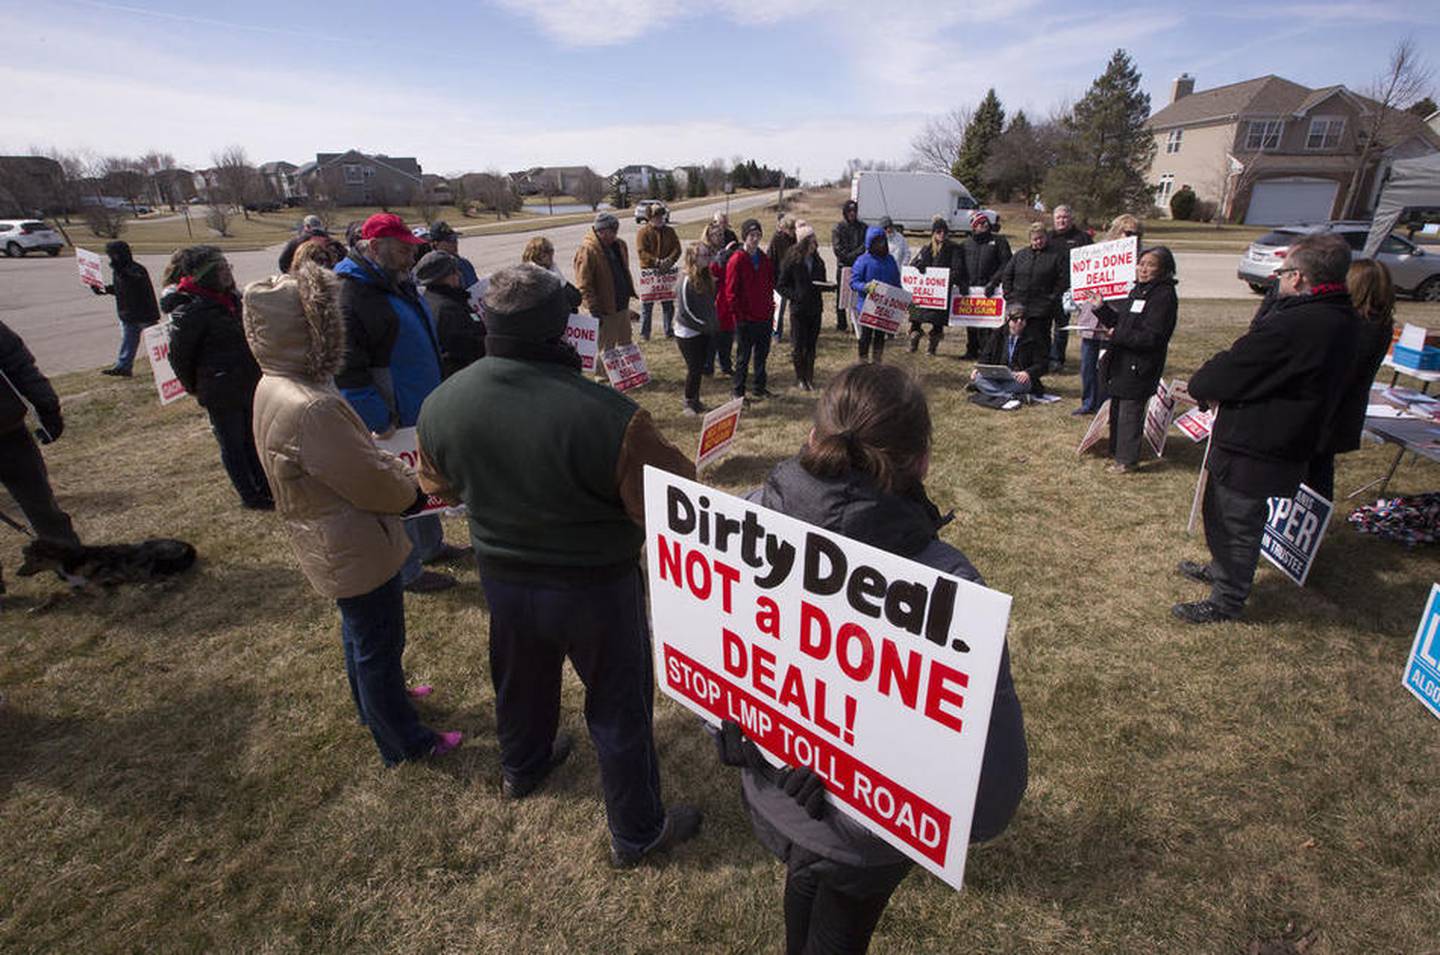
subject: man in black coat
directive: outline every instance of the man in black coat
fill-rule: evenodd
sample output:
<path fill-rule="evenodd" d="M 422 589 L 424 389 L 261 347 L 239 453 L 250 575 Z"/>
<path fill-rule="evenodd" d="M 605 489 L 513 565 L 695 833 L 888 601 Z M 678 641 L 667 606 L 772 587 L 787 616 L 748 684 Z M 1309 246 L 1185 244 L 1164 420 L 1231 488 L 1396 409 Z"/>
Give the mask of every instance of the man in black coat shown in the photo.
<path fill-rule="evenodd" d="M 1089 234 L 1074 224 L 1072 212 L 1068 205 L 1060 204 L 1053 208 L 1053 228 L 1049 234 L 1048 245 L 1059 252 L 1068 275 L 1070 250 L 1090 244 L 1092 240 Z M 1062 370 L 1065 364 L 1069 333 L 1064 328 L 1063 318 L 1056 322 L 1049 354 L 1051 370 Z"/>
<path fill-rule="evenodd" d="M 973 286 L 987 286 L 1013 256 L 1007 238 L 992 231 L 990 220 L 984 212 L 977 210 L 970 217 L 971 234 L 961 245 L 967 280 Z M 967 344 L 963 359 L 973 359 L 977 357 L 983 342 L 983 329 L 972 327 L 967 329 Z"/>
<path fill-rule="evenodd" d="M 437 340 L 440 352 L 442 380 L 446 378 L 485 355 L 484 337 L 486 333 L 485 325 L 478 315 L 471 310 L 469 294 L 462 286 L 463 279 L 457 259 L 446 252 L 437 249 L 421 258 L 414 271 L 415 278 L 425 289 L 424 298 L 434 320 Z"/>
<path fill-rule="evenodd" d="M 1007 325 L 991 330 L 979 357 L 980 364 L 1003 366 L 1011 370 L 1013 379 L 999 380 L 982 376 L 978 368 L 972 371 L 971 380 L 973 389 L 990 398 L 1013 398 L 1026 401 L 1044 394 L 1041 377 L 1047 369 L 1048 358 L 1044 343 L 1028 333 L 1026 311 L 1021 303 L 1007 303 Z"/>
<path fill-rule="evenodd" d="M 105 248 L 110 260 L 113 282 L 102 289 L 91 286 L 96 295 L 108 294 L 116 297 L 117 314 L 122 326 L 122 342 L 114 365 L 102 371 L 105 375 L 131 377 L 133 365 L 143 328 L 157 324 L 159 320 L 159 309 L 156 296 L 146 268 L 134 260 L 128 243 L 120 240 L 108 242 Z"/>
<path fill-rule="evenodd" d="M 1007 302 L 1019 302 L 1025 306 L 1027 318 L 1027 333 L 1043 343 L 1048 357 L 1052 326 L 1061 314 L 1061 298 L 1069 283 L 1068 253 L 1063 257 L 1050 245 L 1043 225 L 1037 222 L 1029 226 L 1029 245 L 1009 259 L 998 275 L 992 276 L 987 283 L 987 295 L 992 295 L 995 287 L 1001 284 Z"/>
<path fill-rule="evenodd" d="M 866 251 L 865 247 L 866 223 L 858 218 L 858 204 L 853 200 L 847 200 L 842 206 L 842 219 L 832 228 L 832 250 L 837 260 L 836 281 L 841 282 L 841 269 L 853 267 L 855 260 Z M 844 285 L 837 289 L 836 310 L 837 329 L 843 331 L 847 328 L 845 311 L 840 306 L 841 296 Z"/>
<path fill-rule="evenodd" d="M 1266 498 L 1294 496 L 1309 461 L 1325 437 L 1343 392 L 1335 386 L 1347 376 L 1356 351 L 1358 322 L 1345 285 L 1351 250 L 1343 239 L 1333 234 L 1308 235 L 1292 245 L 1279 275 L 1278 302 L 1262 322 L 1200 368 L 1189 380 L 1188 393 L 1205 407 L 1219 405 L 1211 440 L 1203 514 L 1210 564 L 1184 561 L 1177 568 L 1182 575 L 1211 586 L 1210 599 L 1173 605 L 1172 615 L 1191 623 L 1208 623 L 1232 619 L 1240 615 L 1251 588 L 1268 511 Z"/>

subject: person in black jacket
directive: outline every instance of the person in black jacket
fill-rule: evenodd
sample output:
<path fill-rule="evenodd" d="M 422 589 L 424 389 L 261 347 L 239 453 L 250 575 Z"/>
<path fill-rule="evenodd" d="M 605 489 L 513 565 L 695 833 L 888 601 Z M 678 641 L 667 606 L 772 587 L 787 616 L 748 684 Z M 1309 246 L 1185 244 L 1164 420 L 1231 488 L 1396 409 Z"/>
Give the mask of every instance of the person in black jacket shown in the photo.
<path fill-rule="evenodd" d="M 992 231 L 990 220 L 984 212 L 977 210 L 970 217 L 971 234 L 961 245 L 967 279 L 971 286 L 988 286 L 1012 257 L 1011 248 L 1006 238 Z M 972 327 L 967 329 L 967 343 L 963 359 L 973 359 L 977 357 L 984 340 L 983 329 Z"/>
<path fill-rule="evenodd" d="M 1061 314 L 1061 299 L 1069 284 L 1068 252 L 1064 257 L 1048 243 L 1048 237 L 1043 225 L 1037 222 L 1029 226 L 1029 245 L 1009 259 L 997 275 L 991 276 L 986 283 L 986 295 L 993 295 L 996 286 L 1002 286 L 1007 303 L 1014 301 L 1024 304 L 1027 318 L 1027 333 L 1044 343 L 1048 358 L 1053 323 Z"/>
<path fill-rule="evenodd" d="M 1118 310 L 1103 301 L 1098 293 L 1090 293 L 1089 300 L 1098 321 L 1109 330 L 1109 350 L 1103 365 L 1103 377 L 1110 402 L 1109 441 L 1113 461 L 1109 468 L 1119 473 L 1131 472 L 1138 463 L 1147 405 L 1163 375 L 1169 344 L 1177 322 L 1178 307 L 1174 257 L 1167 248 L 1160 246 L 1146 250 L 1137 261 L 1137 282 Z"/>
<path fill-rule="evenodd" d="M 858 203 L 853 200 L 848 200 L 841 206 L 842 218 L 832 229 L 832 251 L 836 258 L 836 278 L 837 284 L 841 279 L 841 271 L 854 265 L 855 260 L 866 251 L 865 237 L 868 227 L 866 223 L 858 218 Z M 841 291 L 837 289 L 836 310 L 836 329 L 842 331 L 847 329 L 845 310 L 840 307 Z"/>
<path fill-rule="evenodd" d="M 314 238 L 330 239 L 329 233 L 319 216 L 311 214 L 304 217 L 300 226 L 294 235 L 289 238 L 283 248 L 277 262 L 280 273 L 287 274 L 291 271 L 296 250 L 302 244 Z"/>
<path fill-rule="evenodd" d="M 1251 589 L 1267 512 L 1267 497 L 1293 497 L 1309 461 L 1320 447 L 1343 394 L 1336 385 L 1349 375 L 1357 351 L 1358 323 L 1345 283 L 1350 261 L 1349 245 L 1336 234 L 1307 235 L 1293 244 L 1279 273 L 1280 299 L 1267 317 L 1228 348 L 1210 359 L 1189 379 L 1188 392 L 1203 407 L 1218 406 L 1210 447 L 1203 513 L 1210 563 L 1182 561 L 1176 571 L 1212 588 L 1209 599 L 1173 605 L 1171 614 L 1190 623 L 1208 623 L 1232 619 L 1240 614 Z"/>
<path fill-rule="evenodd" d="M 978 369 L 971 371 L 971 382 L 974 389 L 989 397 L 1012 397 L 1018 399 L 1016 404 L 1044 394 L 1042 376 L 1048 368 L 1048 357 L 1044 342 L 1028 334 L 1025 307 L 1019 302 L 1007 305 L 1007 324 L 991 331 L 979 356 L 980 364 L 1005 366 L 1011 370 L 1014 376 L 1011 380 L 998 380 L 982 376 Z"/>
<path fill-rule="evenodd" d="M 444 251 L 435 250 L 422 257 L 414 270 L 415 278 L 425 289 L 424 298 L 433 318 L 440 354 L 442 380 L 485 355 L 484 338 L 486 331 L 483 321 L 471 310 L 469 295 L 462 286 L 463 278 L 457 259 Z"/>
<path fill-rule="evenodd" d="M 964 256 L 960 247 L 950 242 L 948 222 L 943 217 L 937 216 L 932 220 L 931 241 L 917 253 L 909 264 L 924 274 L 931 267 L 949 269 L 949 288 L 968 289 L 968 282 Z M 923 325 L 930 324 L 928 352 L 931 356 L 936 354 L 949 317 L 944 309 L 918 309 L 914 310 L 910 326 L 910 352 L 916 352 L 920 341 L 924 336 Z"/>
<path fill-rule="evenodd" d="M 155 293 L 146 268 L 134 260 L 128 243 L 116 239 L 106 244 L 106 250 L 112 269 L 112 282 L 102 289 L 91 286 L 96 295 L 106 294 L 115 296 L 117 313 L 122 327 L 122 341 L 114 365 L 101 372 L 107 376 L 132 377 L 133 365 L 143 328 L 157 324 L 159 320 L 159 310 Z"/>
<path fill-rule="evenodd" d="M 1063 265 L 1067 270 L 1067 288 L 1068 284 L 1069 252 L 1076 248 L 1091 244 L 1092 236 L 1074 224 L 1072 211 L 1068 205 L 1061 204 L 1055 206 L 1052 213 L 1053 227 L 1049 234 L 1048 244 L 1060 253 Z M 1051 371 L 1058 371 L 1064 368 L 1069 334 L 1064 328 L 1063 318 L 1057 316 L 1050 351 Z"/>
<path fill-rule="evenodd" d="M 790 307 L 792 332 L 792 361 L 799 388 L 804 391 L 813 391 L 817 341 L 823 316 L 822 287 L 827 279 L 825 263 L 818 253 L 816 236 L 813 227 L 802 223 L 797 228 L 795 244 L 788 250 L 782 263 L 776 289 Z"/>
<path fill-rule="evenodd" d="M 245 508 L 259 510 L 274 510 L 274 502 L 255 447 L 252 423 L 254 393 L 261 373 L 247 343 L 241 319 L 241 303 L 229 264 L 218 247 L 203 245 L 178 250 L 170 261 L 163 279 L 168 288 L 160 305 L 171 316 L 170 363 L 177 378 L 207 412 L 219 449 L 222 463 Z"/>

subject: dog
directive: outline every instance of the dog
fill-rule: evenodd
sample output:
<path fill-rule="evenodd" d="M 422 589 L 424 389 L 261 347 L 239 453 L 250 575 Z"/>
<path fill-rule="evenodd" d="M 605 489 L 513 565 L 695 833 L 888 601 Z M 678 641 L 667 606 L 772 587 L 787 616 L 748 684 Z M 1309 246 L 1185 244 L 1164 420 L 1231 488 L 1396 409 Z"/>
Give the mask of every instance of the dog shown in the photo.
<path fill-rule="evenodd" d="M 99 586 L 109 588 L 120 584 L 152 582 L 184 572 L 196 562 L 197 552 L 191 544 L 177 539 L 151 539 L 138 544 L 90 546 L 43 539 L 38 539 L 27 544 L 23 550 L 24 561 L 15 573 L 26 578 L 48 570 L 77 590 Z"/>

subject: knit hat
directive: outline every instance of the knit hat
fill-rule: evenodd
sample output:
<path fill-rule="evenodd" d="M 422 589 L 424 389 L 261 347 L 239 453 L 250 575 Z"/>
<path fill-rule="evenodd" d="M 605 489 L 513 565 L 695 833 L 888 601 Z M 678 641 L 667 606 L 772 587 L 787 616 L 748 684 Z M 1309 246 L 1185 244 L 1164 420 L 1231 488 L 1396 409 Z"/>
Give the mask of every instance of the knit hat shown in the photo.
<path fill-rule="evenodd" d="M 533 342 L 557 342 L 564 334 L 570 315 L 570 307 L 562 280 L 549 270 L 530 263 L 523 263 L 499 270 L 491 275 L 484 297 L 485 319 L 488 335 L 508 337 Z"/>
<path fill-rule="evenodd" d="M 448 253 L 440 250 L 434 250 L 423 256 L 416 265 L 414 272 L 416 280 L 423 285 L 428 285 L 439 282 L 449 275 L 458 271 L 458 263 L 454 257 Z"/>
<path fill-rule="evenodd" d="M 948 234 L 949 230 L 948 221 L 942 216 L 936 215 L 932 219 L 930 232 L 934 232 L 939 231 Z"/>
<path fill-rule="evenodd" d="M 597 213 L 594 220 L 593 227 L 594 231 L 614 230 L 618 231 L 619 225 L 619 221 L 617 217 L 609 212 L 602 211 Z"/>
<path fill-rule="evenodd" d="M 814 228 L 802 220 L 796 224 L 796 240 L 797 244 L 803 242 L 808 238 L 814 238 L 816 234 Z"/>
<path fill-rule="evenodd" d="M 972 230 L 977 222 L 982 220 L 989 224 L 989 219 L 985 212 L 977 209 L 971 213 L 969 220 Z"/>
<path fill-rule="evenodd" d="M 753 218 L 745 219 L 742 224 L 740 232 L 742 239 L 752 231 L 763 234 L 763 230 L 759 221 Z"/>

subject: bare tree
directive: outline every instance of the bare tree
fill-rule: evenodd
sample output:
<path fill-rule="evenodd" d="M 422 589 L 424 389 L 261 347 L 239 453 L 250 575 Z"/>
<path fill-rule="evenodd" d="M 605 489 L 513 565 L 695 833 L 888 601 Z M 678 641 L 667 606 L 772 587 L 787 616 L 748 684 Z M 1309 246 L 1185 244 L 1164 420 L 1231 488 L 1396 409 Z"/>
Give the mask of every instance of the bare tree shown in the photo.
<path fill-rule="evenodd" d="M 423 186 L 417 186 L 413 195 L 412 204 L 417 213 L 426 225 L 436 220 L 441 206 L 435 199 L 432 192 Z"/>
<path fill-rule="evenodd" d="M 107 194 L 124 199 L 130 206 L 133 214 L 139 215 L 139 203 L 143 200 L 148 200 L 149 177 L 143 169 L 139 159 L 125 156 L 107 156 L 99 159 L 96 164 L 96 174 Z"/>
<path fill-rule="evenodd" d="M 240 211 L 248 221 L 249 213 L 245 206 L 257 196 L 259 181 L 259 173 L 250 163 L 245 149 L 237 145 L 232 145 L 213 155 L 216 196 L 212 197 L 212 204 L 222 204 L 228 206 L 230 212 Z M 212 222 L 211 227 L 216 228 Z"/>
<path fill-rule="evenodd" d="M 557 177 L 549 174 L 542 174 L 539 184 L 540 194 L 546 198 L 548 214 L 553 215 L 553 202 L 555 197 L 563 194 Z"/>
<path fill-rule="evenodd" d="M 213 203 L 208 207 L 205 217 L 206 225 L 222 237 L 228 237 L 230 233 L 230 225 L 234 215 L 234 207 L 223 203 Z"/>
<path fill-rule="evenodd" d="M 110 239 L 118 238 L 124 230 L 129 213 L 122 207 L 113 207 L 97 201 L 96 203 L 85 207 L 83 215 L 89 229 L 95 236 Z"/>
<path fill-rule="evenodd" d="M 1345 208 L 1345 218 L 1354 217 L 1359 213 L 1363 198 L 1361 187 L 1372 159 L 1393 145 L 1402 134 L 1399 119 L 1395 114 L 1403 104 L 1409 104 L 1428 94 L 1432 87 L 1433 72 L 1421 57 L 1411 36 L 1396 42 L 1391 52 L 1386 70 L 1374 80 L 1364 92 L 1374 105 L 1369 115 L 1364 117 L 1365 128 L 1356 131 L 1361 152 L 1349 186 Z"/>
<path fill-rule="evenodd" d="M 707 194 L 717 194 L 721 192 L 729 173 L 729 168 L 721 158 L 715 157 L 703 169 L 702 174 Z"/>
<path fill-rule="evenodd" d="M 922 131 L 911 140 L 912 155 L 919 168 L 926 171 L 949 173 L 959 154 L 964 138 L 964 132 L 973 117 L 973 109 L 968 106 L 955 108 L 944 114 L 930 119 Z"/>
<path fill-rule="evenodd" d="M 575 198 L 595 211 L 600 203 L 605 198 L 607 191 L 607 185 L 604 179 L 587 166 L 575 176 L 572 183 L 572 192 Z"/>

